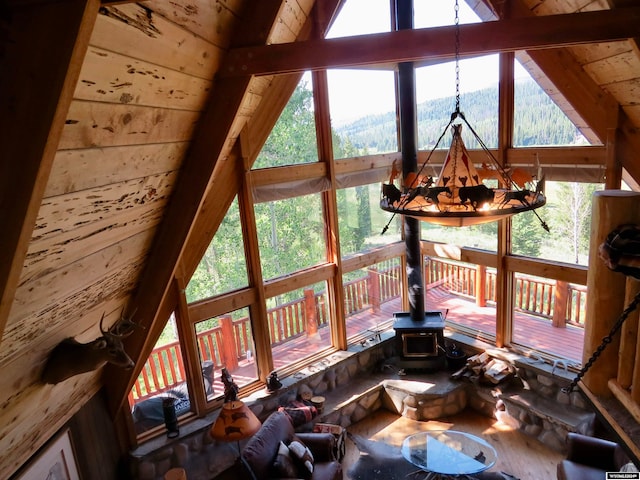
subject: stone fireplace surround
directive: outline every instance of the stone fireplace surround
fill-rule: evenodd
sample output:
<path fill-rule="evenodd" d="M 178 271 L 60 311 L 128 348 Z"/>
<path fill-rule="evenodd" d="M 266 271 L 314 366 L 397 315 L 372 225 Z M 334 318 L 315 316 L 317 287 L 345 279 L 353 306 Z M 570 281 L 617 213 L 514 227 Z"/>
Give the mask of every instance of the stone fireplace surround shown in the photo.
<path fill-rule="evenodd" d="M 595 416 L 579 392 L 567 394 L 560 390 L 569 384 L 574 374 L 565 370 L 553 369 L 550 365 L 513 354 L 459 334 L 447 334 L 447 340 L 456 341 L 469 354 L 484 352 L 515 365 L 518 377 L 508 384 L 492 386 L 478 385 L 465 380 L 450 380 L 450 371 L 428 372 L 412 372 L 407 375 L 398 375 L 393 332 L 384 332 L 344 351 L 336 352 L 289 377 L 281 379 L 284 387 L 270 394 L 264 389 L 242 399 L 263 422 L 276 409 L 306 392 L 326 397 L 323 411 L 313 422 L 333 423 L 346 427 L 363 419 L 380 408 L 417 420 L 430 420 L 450 416 L 468 408 L 509 423 L 526 434 L 539 440 L 553 450 L 565 452 L 565 439 L 569 431 L 593 434 Z M 180 436 L 172 440 L 162 436 L 151 440 L 129 453 L 132 478 L 139 480 L 162 480 L 164 473 L 174 467 L 184 467 L 190 480 L 211 480 L 233 464 L 238 455 L 237 445 L 219 442 L 210 438 L 208 431 L 218 415 L 217 411 L 180 427 Z M 310 429 L 313 424 L 306 424 L 298 430 Z"/>

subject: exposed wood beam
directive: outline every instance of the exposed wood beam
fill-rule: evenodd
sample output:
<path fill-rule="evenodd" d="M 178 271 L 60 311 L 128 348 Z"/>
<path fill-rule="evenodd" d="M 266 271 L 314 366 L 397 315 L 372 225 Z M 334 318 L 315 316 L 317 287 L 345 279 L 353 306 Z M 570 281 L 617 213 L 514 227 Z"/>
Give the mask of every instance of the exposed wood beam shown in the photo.
<path fill-rule="evenodd" d="M 148 258 L 147 265 L 132 300 L 141 324 L 147 328 L 145 335 L 131 336 L 126 343 L 126 349 L 137 362 L 131 374 L 125 377 L 116 367 L 109 365 L 102 370 L 110 408 L 114 414 L 123 406 L 136 377 L 141 370 L 164 326 L 165 318 L 160 318 L 159 313 L 167 309 L 165 302 L 186 241 L 197 217 L 201 203 L 227 140 L 228 134 L 238 113 L 238 109 L 247 91 L 251 79 L 247 77 L 240 79 L 220 79 L 216 82 L 205 112 L 196 131 L 191 148 L 185 160 L 180 177 Z M 248 9 L 246 19 L 234 34 L 232 45 L 238 45 L 264 43 L 276 20 L 284 0 L 264 0 Z"/>
<path fill-rule="evenodd" d="M 616 150 L 623 167 L 636 183 L 640 182 L 640 162 L 635 161 L 640 150 L 640 132 L 634 127 L 625 113 L 621 111 L 619 105 L 612 95 L 600 88 L 575 59 L 567 49 L 559 48 L 548 50 L 532 50 L 527 53 L 548 79 L 592 130 L 603 144 L 606 143 L 610 129 L 617 128 L 619 133 L 616 143 Z M 533 21 L 537 17 L 520 1 L 512 1 L 510 5 L 510 12 L 512 16 Z M 631 2 L 622 0 L 611 2 L 616 5 L 612 12 L 626 13 L 636 9 L 637 1 L 632 7 Z M 636 39 L 638 35 L 638 29 L 628 37 Z M 604 14 L 604 10 L 592 13 Z M 492 11 L 500 11 L 496 7 Z"/>
<path fill-rule="evenodd" d="M 181 261 L 186 278 L 190 278 L 212 239 L 227 210 L 226 206 L 230 205 L 237 191 L 228 191 L 225 187 L 225 170 L 233 168 L 234 162 L 220 163 L 218 169 L 202 205 L 212 205 L 208 215 L 205 211 L 199 213 L 192 232 L 187 241 Z M 301 78 L 301 73 L 295 73 L 290 75 L 280 75 L 273 79 L 258 108 L 247 126 L 248 135 L 247 156 L 253 162 L 256 158 Z M 336 0 L 322 2 L 323 15 L 331 18 L 335 17 L 328 12 L 336 10 L 341 2 Z M 312 21 L 308 20 L 299 38 L 309 38 L 311 33 Z M 295 174 L 310 171 L 304 168 L 293 173 Z M 257 185 L 261 184 L 260 175 L 255 179 Z M 326 29 L 330 28 L 330 23 L 322 22 Z"/>
<path fill-rule="evenodd" d="M 404 30 L 343 38 L 310 40 L 306 41 L 231 49 L 220 70 L 221 76 L 265 75 L 287 73 L 328 68 L 351 67 L 392 62 L 404 62 L 443 58 L 454 58 L 456 26 L 446 26 L 433 28 Z M 502 20 L 460 26 L 460 55 L 465 56 L 521 50 L 530 50 L 626 39 L 637 35 L 640 22 L 640 7 L 622 9 Z"/>
<path fill-rule="evenodd" d="M 241 213 L 242 223 L 242 235 L 248 282 L 255 294 L 255 303 L 248 305 L 250 314 L 258 379 L 263 382 L 267 380 L 269 372 L 273 370 L 273 357 L 270 346 L 271 342 L 268 324 L 266 320 L 268 316 L 266 295 L 260 255 L 259 234 L 256 222 L 253 193 L 253 187 L 249 173 L 253 159 L 247 156 L 245 152 L 249 151 L 247 129 L 240 134 L 239 142 L 236 143 L 236 150 L 240 150 L 238 161 L 239 168 L 243 174 L 242 185 L 238 194 L 238 206 Z"/>
<path fill-rule="evenodd" d="M 69 0 L 43 5 L 15 5 L 15 12 L 8 6 L 12 19 L 8 27 L 0 58 L 0 71 L 6 72 L 0 78 L 0 108 L 3 112 L 1 117 L 12 120 L 4 124 L 0 130 L 1 187 L 0 192 L 0 222 L 4 231 L 0 239 L 2 258 L 0 262 L 0 339 L 5 328 L 35 223 L 58 144 L 100 4 L 94 0 Z"/>

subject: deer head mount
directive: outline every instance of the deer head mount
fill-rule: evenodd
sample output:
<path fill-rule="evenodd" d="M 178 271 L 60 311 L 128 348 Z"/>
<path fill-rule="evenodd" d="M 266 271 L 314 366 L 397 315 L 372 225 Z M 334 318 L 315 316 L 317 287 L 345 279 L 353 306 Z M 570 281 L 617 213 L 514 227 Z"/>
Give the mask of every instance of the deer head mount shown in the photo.
<path fill-rule="evenodd" d="M 106 331 L 103 327 L 104 312 L 100 321 L 100 330 L 103 335 L 88 343 L 80 343 L 72 338 L 67 338 L 59 343 L 52 351 L 45 365 L 42 375 L 43 382 L 50 384 L 57 384 L 73 376 L 95 370 L 107 362 L 129 369 L 133 368 L 134 363 L 124 350 L 122 340 L 132 334 L 138 324 L 132 321 L 132 317 L 123 317 L 124 309 L 119 321 Z"/>

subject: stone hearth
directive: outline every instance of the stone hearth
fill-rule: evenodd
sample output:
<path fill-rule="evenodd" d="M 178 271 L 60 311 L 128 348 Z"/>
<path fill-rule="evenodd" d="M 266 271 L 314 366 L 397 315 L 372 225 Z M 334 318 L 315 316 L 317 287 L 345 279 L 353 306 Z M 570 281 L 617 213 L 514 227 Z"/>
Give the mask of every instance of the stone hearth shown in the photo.
<path fill-rule="evenodd" d="M 299 431 L 310 430 L 315 422 L 333 423 L 346 428 L 382 408 L 415 420 L 431 420 L 451 416 L 467 408 L 505 421 L 557 451 L 564 452 L 566 435 L 570 431 L 592 434 L 596 414 L 587 410 L 586 402 L 579 393 L 565 394 L 560 389 L 568 385 L 573 375 L 562 371 L 556 372 L 541 363 L 527 363 L 525 359 L 511 357 L 503 352 L 486 351 L 499 356 L 515 365 L 518 381 L 509 385 L 485 386 L 462 380 L 452 380 L 448 371 L 401 375 L 396 362 L 393 333 L 385 332 L 344 352 L 338 352 L 290 377 L 282 379 L 283 387 L 273 394 L 262 390 L 244 399 L 256 415 L 263 421 L 276 409 L 303 394 L 322 395 L 325 399 L 323 412 L 312 421 L 300 427 Z M 232 465 L 238 452 L 228 444 L 216 442 L 209 437 L 208 430 L 218 415 L 214 413 L 183 426 L 177 439 L 158 438 L 144 444 L 130 454 L 132 478 L 139 480 L 160 480 L 169 468 L 184 467 L 190 480 L 210 480 Z M 471 349 L 463 344 L 468 354 Z"/>

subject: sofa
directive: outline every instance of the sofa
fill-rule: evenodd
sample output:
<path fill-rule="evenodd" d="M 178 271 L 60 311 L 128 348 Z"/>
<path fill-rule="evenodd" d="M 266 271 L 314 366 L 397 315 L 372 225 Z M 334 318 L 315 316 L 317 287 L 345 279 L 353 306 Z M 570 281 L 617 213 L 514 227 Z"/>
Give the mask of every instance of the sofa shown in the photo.
<path fill-rule="evenodd" d="M 294 478 L 305 478 L 313 480 L 342 480 L 343 474 L 341 463 L 335 458 L 336 440 L 332 433 L 296 433 L 289 415 L 281 410 L 271 414 L 264 422 L 260 429 L 247 443 L 241 452 L 241 467 L 244 471 L 243 478 L 260 480 L 284 478 L 293 478 L 289 476 L 283 476 L 277 467 L 282 456 L 282 445 L 292 445 L 292 440 L 296 440 L 308 449 L 312 456 L 312 473 L 306 471 L 296 458 L 296 466 L 301 470 Z"/>
<path fill-rule="evenodd" d="M 605 472 L 638 471 L 624 451 L 617 443 L 603 439 L 575 433 L 568 433 L 567 438 L 568 453 L 565 459 L 557 465 L 557 480 L 604 480 Z"/>

